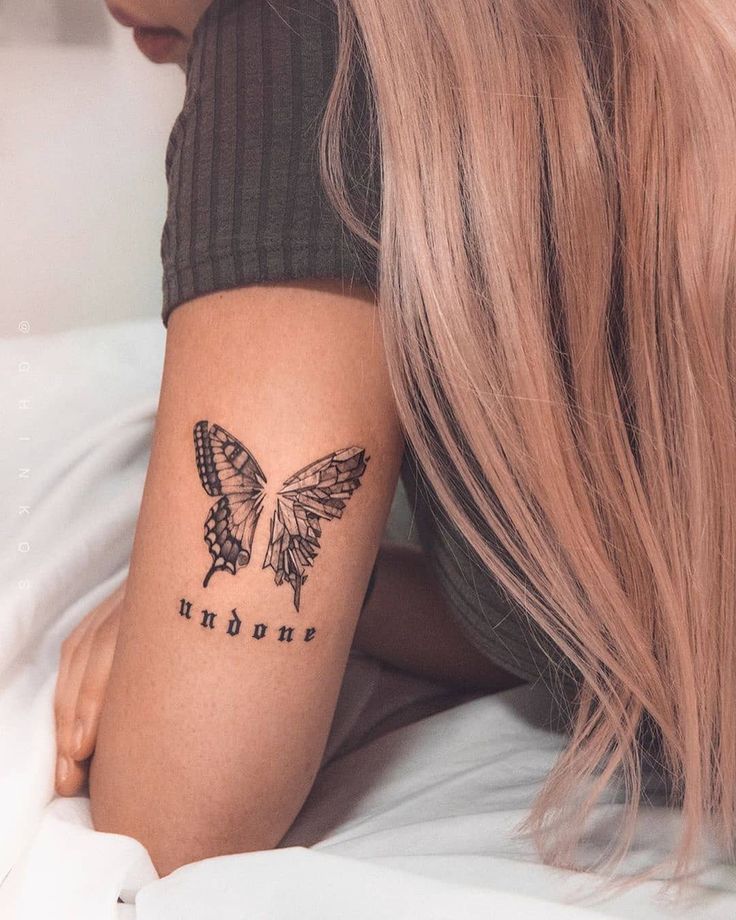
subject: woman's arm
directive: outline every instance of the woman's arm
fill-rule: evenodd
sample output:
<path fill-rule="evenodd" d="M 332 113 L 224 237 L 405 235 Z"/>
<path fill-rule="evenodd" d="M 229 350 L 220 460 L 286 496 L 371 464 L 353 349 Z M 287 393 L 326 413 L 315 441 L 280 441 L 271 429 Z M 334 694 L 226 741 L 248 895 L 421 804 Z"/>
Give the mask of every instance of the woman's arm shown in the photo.
<path fill-rule="evenodd" d="M 93 822 L 99 830 L 125 833 L 143 841 L 162 875 L 187 862 L 214 855 L 274 847 L 288 830 L 309 791 L 322 756 L 355 626 L 398 476 L 402 443 L 384 360 L 376 306 L 365 289 L 347 290 L 337 281 L 252 286 L 203 297 L 176 310 L 170 322 L 159 412 L 113 664 L 90 777 Z M 322 470 L 302 472 L 291 485 L 287 480 L 320 459 Z M 245 453 L 211 426 L 218 425 L 241 443 Z M 317 554 L 310 567 L 306 563 L 310 545 Z"/>
<path fill-rule="evenodd" d="M 474 646 L 451 609 L 429 560 L 419 548 L 414 546 L 388 543 L 381 546 L 378 552 L 375 584 L 358 620 L 353 642 L 355 648 L 400 670 L 455 688 L 493 693 L 520 685 L 526 681 L 496 664 Z"/>

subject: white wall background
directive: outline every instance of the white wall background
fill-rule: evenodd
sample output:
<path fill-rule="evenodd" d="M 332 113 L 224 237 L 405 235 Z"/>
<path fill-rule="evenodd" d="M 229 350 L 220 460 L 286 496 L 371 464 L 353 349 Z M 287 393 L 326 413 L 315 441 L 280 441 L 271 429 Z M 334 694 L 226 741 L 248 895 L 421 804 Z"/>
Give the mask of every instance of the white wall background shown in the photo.
<path fill-rule="evenodd" d="M 161 302 L 160 240 L 166 204 L 164 160 L 167 138 L 184 96 L 184 75 L 176 65 L 152 65 L 135 49 L 130 32 L 114 23 L 99 0 L 0 0 L 0 334 L 12 334 L 24 320 L 35 333 L 158 314 Z"/>

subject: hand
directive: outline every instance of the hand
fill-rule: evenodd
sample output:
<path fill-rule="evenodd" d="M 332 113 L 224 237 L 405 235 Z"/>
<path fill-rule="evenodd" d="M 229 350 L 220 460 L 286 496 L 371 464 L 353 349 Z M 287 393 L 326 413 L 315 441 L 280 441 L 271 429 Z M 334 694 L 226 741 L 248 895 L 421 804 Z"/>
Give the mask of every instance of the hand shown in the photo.
<path fill-rule="evenodd" d="M 55 788 L 59 795 L 70 796 L 78 794 L 86 780 L 88 764 L 96 743 L 98 724 L 117 640 L 121 608 L 125 591 L 125 581 L 119 588 L 86 616 L 62 644 L 60 664 L 55 693 L 55 711 L 57 746 L 57 755 Z"/>

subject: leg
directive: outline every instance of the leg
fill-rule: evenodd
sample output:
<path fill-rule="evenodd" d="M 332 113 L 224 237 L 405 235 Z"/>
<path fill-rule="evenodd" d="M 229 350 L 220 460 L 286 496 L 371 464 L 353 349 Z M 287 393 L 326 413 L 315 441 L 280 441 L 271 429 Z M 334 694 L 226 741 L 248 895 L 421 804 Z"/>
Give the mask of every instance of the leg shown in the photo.
<path fill-rule="evenodd" d="M 492 662 L 473 646 L 455 622 L 422 552 L 414 547 L 388 544 L 379 550 L 375 585 L 368 601 L 362 611 L 353 642 L 355 648 L 404 671 L 464 689 L 478 689 L 497 692 L 526 682 Z"/>

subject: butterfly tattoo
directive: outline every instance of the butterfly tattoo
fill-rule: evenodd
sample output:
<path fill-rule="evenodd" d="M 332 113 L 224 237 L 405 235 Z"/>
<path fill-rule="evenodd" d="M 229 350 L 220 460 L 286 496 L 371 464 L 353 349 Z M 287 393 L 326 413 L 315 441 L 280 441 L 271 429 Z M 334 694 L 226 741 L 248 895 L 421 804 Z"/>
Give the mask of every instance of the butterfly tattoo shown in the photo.
<path fill-rule="evenodd" d="M 340 518 L 350 497 L 359 486 L 368 461 L 364 448 L 348 447 L 329 454 L 304 467 L 285 481 L 276 495 L 275 508 L 270 521 L 270 535 L 263 566 L 273 568 L 275 584 L 288 583 L 292 588 L 295 608 L 299 610 L 301 590 L 307 578 L 306 569 L 312 566 L 320 548 L 321 522 Z M 218 499 L 211 507 L 204 526 L 204 536 L 213 562 L 203 581 L 204 588 L 216 572 L 226 571 L 233 575 L 250 562 L 254 534 L 261 514 L 267 480 L 257 461 L 238 439 L 218 425 L 203 420 L 196 423 L 193 431 L 197 467 L 202 485 L 207 494 Z"/>

